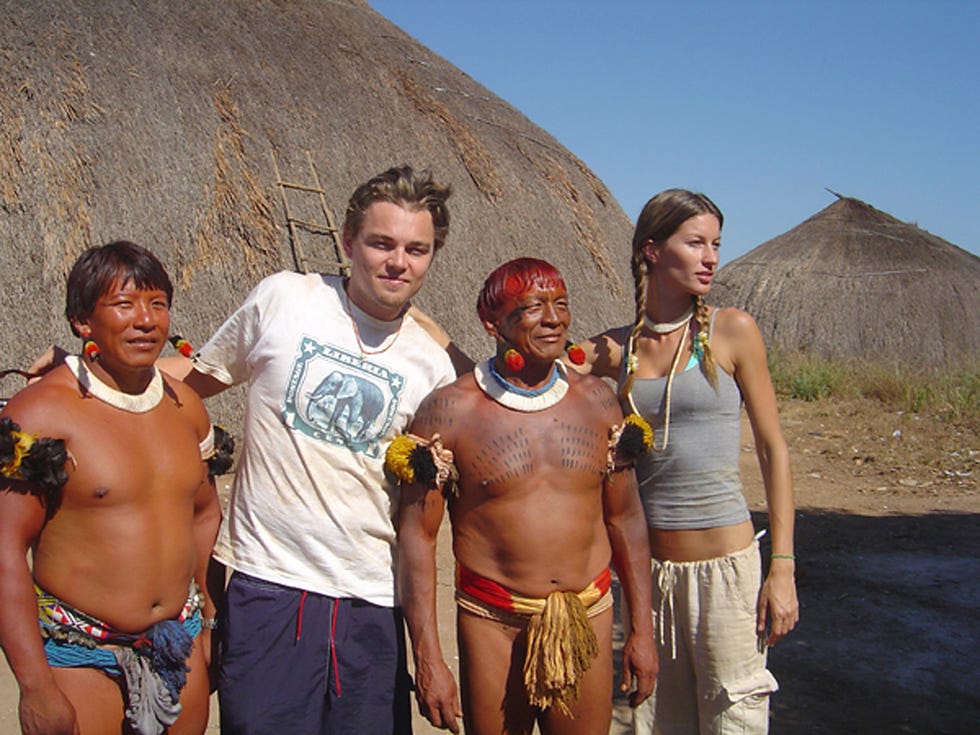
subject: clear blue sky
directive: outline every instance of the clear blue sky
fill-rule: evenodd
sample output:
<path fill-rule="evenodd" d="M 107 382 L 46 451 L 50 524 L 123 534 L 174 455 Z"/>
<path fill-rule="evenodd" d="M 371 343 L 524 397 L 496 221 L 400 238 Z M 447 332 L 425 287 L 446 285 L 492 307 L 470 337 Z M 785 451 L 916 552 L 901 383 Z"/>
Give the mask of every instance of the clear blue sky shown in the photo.
<path fill-rule="evenodd" d="M 569 0 L 370 0 L 374 9 L 529 117 L 585 162 L 607 184 L 632 221 L 650 195 L 675 185 L 706 192 L 724 210 L 723 263 L 795 226 L 836 200 L 824 187 L 861 200 L 980 255 L 980 0 L 654 0 L 629 2 Z"/>

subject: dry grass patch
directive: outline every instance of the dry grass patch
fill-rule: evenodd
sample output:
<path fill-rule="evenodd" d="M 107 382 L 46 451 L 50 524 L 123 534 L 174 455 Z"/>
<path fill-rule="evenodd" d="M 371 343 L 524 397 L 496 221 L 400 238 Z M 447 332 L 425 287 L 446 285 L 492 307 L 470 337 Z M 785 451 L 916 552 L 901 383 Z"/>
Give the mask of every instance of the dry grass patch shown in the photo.
<path fill-rule="evenodd" d="M 789 352 L 773 351 L 770 355 L 770 369 L 777 394 L 781 397 L 812 401 L 829 398 L 847 399 L 862 398 L 877 401 L 890 409 L 916 414 L 927 414 L 976 428 L 980 425 L 980 360 L 973 363 L 937 368 L 929 368 L 903 363 L 884 364 L 865 361 L 842 361 Z"/>

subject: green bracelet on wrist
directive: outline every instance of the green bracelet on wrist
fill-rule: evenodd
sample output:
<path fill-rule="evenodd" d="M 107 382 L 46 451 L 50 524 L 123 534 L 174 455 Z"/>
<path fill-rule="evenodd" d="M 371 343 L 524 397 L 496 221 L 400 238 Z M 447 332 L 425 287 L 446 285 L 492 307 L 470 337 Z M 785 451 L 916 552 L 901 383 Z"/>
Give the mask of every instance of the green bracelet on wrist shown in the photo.
<path fill-rule="evenodd" d="M 771 559 L 783 559 L 796 560 L 795 555 L 791 554 L 771 554 Z"/>

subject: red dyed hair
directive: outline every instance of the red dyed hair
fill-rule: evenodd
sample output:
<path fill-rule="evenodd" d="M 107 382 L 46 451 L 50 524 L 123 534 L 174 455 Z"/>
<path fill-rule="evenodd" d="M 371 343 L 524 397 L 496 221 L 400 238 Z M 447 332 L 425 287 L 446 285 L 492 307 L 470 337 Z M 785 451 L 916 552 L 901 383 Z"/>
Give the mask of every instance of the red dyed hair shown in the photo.
<path fill-rule="evenodd" d="M 561 289 L 567 291 L 564 281 L 557 268 L 544 260 L 532 258 L 519 258 L 507 262 L 495 269 L 487 278 L 477 300 L 477 311 L 481 321 L 494 322 L 508 311 L 508 305 L 521 298 L 534 289 Z"/>

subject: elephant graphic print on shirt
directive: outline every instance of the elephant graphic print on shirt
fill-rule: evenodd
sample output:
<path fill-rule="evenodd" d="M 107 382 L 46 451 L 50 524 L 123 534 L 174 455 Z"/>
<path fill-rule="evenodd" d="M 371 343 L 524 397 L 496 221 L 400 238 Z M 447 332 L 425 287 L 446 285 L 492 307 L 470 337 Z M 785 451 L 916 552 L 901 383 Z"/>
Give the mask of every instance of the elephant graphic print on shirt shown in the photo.
<path fill-rule="evenodd" d="M 326 376 L 313 392 L 309 394 L 308 419 L 316 426 L 326 429 L 332 427 L 351 441 L 361 440 L 372 423 L 384 407 L 382 391 L 373 383 L 365 378 L 335 370 Z"/>
<path fill-rule="evenodd" d="M 380 440 L 388 434 L 405 378 L 384 366 L 367 361 L 356 355 L 304 337 L 292 369 L 284 402 L 283 418 L 286 425 L 319 440 L 340 444 L 375 457 L 381 454 Z"/>

